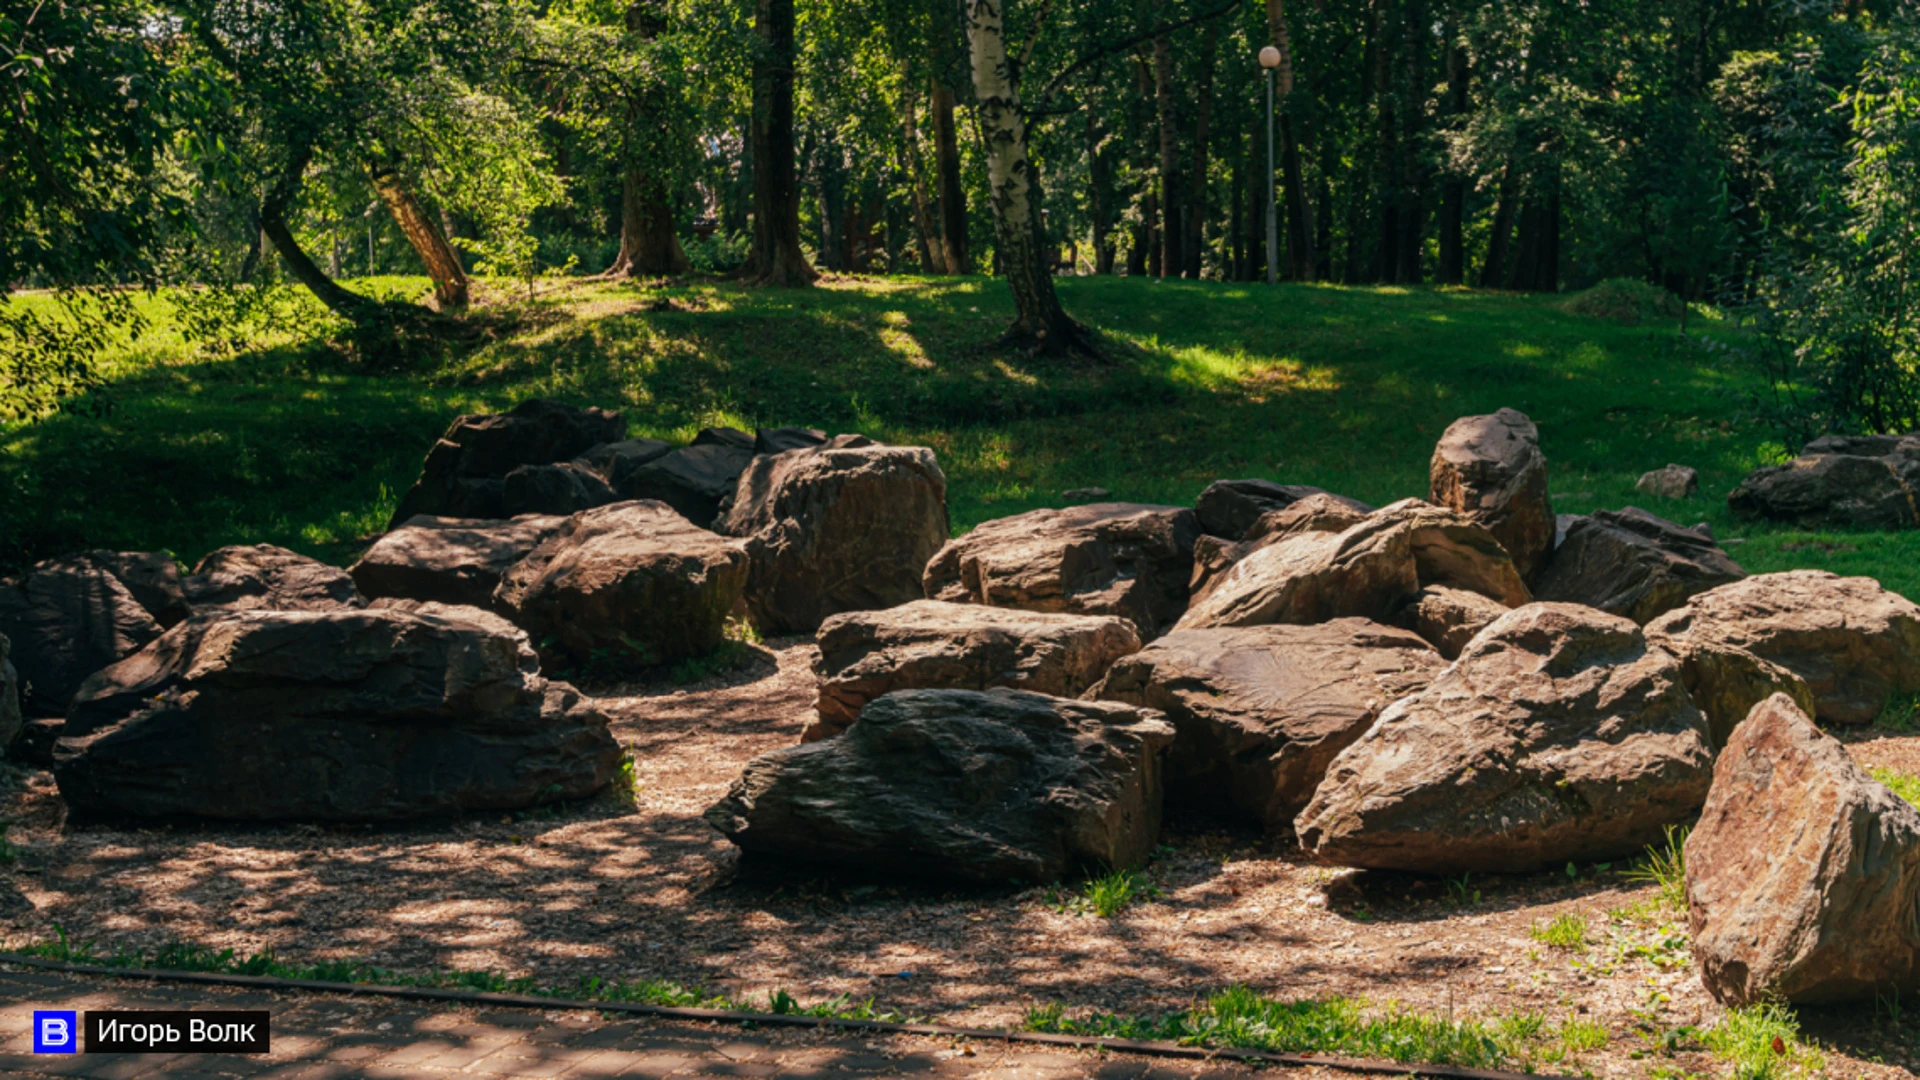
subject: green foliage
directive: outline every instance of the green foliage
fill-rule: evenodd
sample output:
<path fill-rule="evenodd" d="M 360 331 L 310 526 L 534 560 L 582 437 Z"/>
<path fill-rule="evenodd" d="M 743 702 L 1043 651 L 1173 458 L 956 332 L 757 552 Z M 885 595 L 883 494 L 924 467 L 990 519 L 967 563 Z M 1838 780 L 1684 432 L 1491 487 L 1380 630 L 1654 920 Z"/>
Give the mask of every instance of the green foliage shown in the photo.
<path fill-rule="evenodd" d="M 1680 319 L 1683 308 L 1681 301 L 1665 289 L 1636 279 L 1614 278 L 1605 281 L 1567 300 L 1562 307 L 1568 313 L 1606 319 L 1631 327 L 1647 321 Z"/>
<path fill-rule="evenodd" d="M 743 235 L 725 235 L 717 232 L 707 237 L 697 237 L 686 244 L 685 249 L 692 269 L 695 273 L 717 275 L 734 273 L 743 265 L 750 249 L 750 237 Z"/>
<path fill-rule="evenodd" d="M 1529 936 L 1533 939 L 1554 948 L 1566 950 L 1585 950 L 1588 944 L 1588 921 L 1584 915 L 1576 912 L 1566 912 L 1544 924 L 1536 923 L 1529 928 Z"/>
<path fill-rule="evenodd" d="M 1896 795 L 1910 804 L 1920 806 L 1920 776 L 1889 768 L 1878 768 L 1871 771 L 1873 778 L 1887 787 Z"/>
<path fill-rule="evenodd" d="M 1713 1054 L 1729 1062 L 1731 1080 L 1780 1080 L 1821 1075 L 1822 1057 L 1801 1040 L 1797 1016 L 1786 1006 L 1768 1003 L 1737 1009 L 1729 1009 L 1717 1023 L 1699 1034 L 1701 1041 Z"/>
<path fill-rule="evenodd" d="M 1912 734 L 1920 722 L 1920 695 L 1896 695 L 1891 696 L 1875 721 L 1875 728 L 1897 734 Z"/>
<path fill-rule="evenodd" d="M 53 294 L 51 304 L 34 304 L 0 293 L 0 421 L 40 419 L 56 410 L 64 401 L 100 385 L 99 356 L 125 340 L 137 338 L 145 326 L 145 317 L 126 294 L 104 289 L 64 289 Z"/>
<path fill-rule="evenodd" d="M 1665 839 L 1660 843 L 1649 847 L 1646 852 L 1626 874 L 1629 880 L 1658 886 L 1658 902 L 1670 910 L 1686 910 L 1685 860 L 1684 845 L 1690 830 L 1680 826 L 1668 826 L 1665 830 Z"/>
<path fill-rule="evenodd" d="M 1158 887 L 1151 884 L 1137 871 L 1119 870 L 1090 878 L 1083 883 L 1076 895 L 1065 894 L 1057 886 L 1050 892 L 1050 904 L 1056 911 L 1095 915 L 1101 918 L 1113 918 L 1137 901 L 1157 898 L 1160 894 Z"/>

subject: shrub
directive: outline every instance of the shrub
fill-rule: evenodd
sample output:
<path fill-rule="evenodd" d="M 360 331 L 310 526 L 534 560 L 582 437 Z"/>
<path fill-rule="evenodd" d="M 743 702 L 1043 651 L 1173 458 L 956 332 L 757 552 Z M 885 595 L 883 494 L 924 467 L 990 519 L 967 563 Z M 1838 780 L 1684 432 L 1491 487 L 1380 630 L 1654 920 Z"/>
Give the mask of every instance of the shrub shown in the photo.
<path fill-rule="evenodd" d="M 1569 313 L 1605 319 L 1625 325 L 1637 325 L 1644 321 L 1664 318 L 1679 320 L 1685 308 L 1678 298 L 1663 288 L 1635 279 L 1613 277 L 1565 301 L 1561 308 Z"/>

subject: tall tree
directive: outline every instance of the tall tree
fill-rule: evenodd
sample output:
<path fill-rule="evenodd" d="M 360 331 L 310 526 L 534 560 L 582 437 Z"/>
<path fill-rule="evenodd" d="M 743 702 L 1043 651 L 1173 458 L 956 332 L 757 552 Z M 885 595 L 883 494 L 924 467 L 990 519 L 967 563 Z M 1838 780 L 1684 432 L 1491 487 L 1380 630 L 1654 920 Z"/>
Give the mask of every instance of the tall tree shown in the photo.
<path fill-rule="evenodd" d="M 746 276 L 755 283 L 779 286 L 808 286 L 820 275 L 807 261 L 801 246 L 799 215 L 800 193 L 797 175 L 794 114 L 795 36 L 794 0 L 755 0 L 754 32 L 757 38 L 753 66 L 753 102 L 749 137 L 753 164 L 754 196 L 753 244 L 746 266 Z"/>

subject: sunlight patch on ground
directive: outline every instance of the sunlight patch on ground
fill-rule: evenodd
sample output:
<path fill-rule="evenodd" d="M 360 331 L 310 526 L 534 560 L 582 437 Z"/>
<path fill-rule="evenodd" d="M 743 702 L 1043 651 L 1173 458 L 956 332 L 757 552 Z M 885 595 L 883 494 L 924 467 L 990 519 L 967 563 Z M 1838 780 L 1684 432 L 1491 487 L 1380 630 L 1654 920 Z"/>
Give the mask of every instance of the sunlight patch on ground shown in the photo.
<path fill-rule="evenodd" d="M 878 336 L 884 347 L 911 367 L 924 370 L 931 370 L 937 366 L 916 338 L 906 331 L 912 324 L 905 312 L 895 310 L 883 313 L 881 320 L 884 326 Z"/>

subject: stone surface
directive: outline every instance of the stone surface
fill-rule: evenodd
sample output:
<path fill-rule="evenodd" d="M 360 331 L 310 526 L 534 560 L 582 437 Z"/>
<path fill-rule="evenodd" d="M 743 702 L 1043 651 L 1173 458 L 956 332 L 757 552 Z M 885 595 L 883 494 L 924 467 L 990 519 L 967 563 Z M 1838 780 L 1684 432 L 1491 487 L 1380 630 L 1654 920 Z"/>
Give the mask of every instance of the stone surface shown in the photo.
<path fill-rule="evenodd" d="M 182 581 L 184 595 L 197 613 L 212 610 L 251 610 L 316 611 L 363 607 L 365 602 L 347 571 L 271 544 L 227 546 L 206 555 Z"/>
<path fill-rule="evenodd" d="M 1419 585 L 1412 550 L 1412 531 L 1399 522 L 1368 520 L 1339 533 L 1304 532 L 1257 550 L 1229 567 L 1189 608 L 1176 625 L 1179 631 L 1273 623 L 1310 624 L 1348 616 L 1385 620 Z"/>
<path fill-rule="evenodd" d="M 1717 762 L 1705 810 L 1685 843 L 1687 898 L 1694 961 L 1710 994 L 1731 1007 L 1779 1000 L 1794 1004 L 1885 1000 L 1920 988 L 1920 811 L 1863 772 L 1840 742 L 1821 732 L 1789 698 L 1777 696 L 1764 700 L 1738 728 Z"/>
<path fill-rule="evenodd" d="M 1044 509 L 987 522 L 942 547 L 926 566 L 922 584 L 927 598 L 1049 612 L 1123 616 L 1133 620 L 1145 637 L 1152 637 L 1178 619 L 1186 606 L 1197 531 L 1193 512 L 1184 508 L 1127 503 L 1098 503 L 1062 509 Z"/>
<path fill-rule="evenodd" d="M 1745 577 L 1745 572 L 1711 538 L 1632 506 L 1619 511 L 1600 511 L 1573 521 L 1551 562 L 1536 584 L 1536 595 L 1541 600 L 1580 603 L 1643 623 L 1684 604 L 1691 596 Z"/>
<path fill-rule="evenodd" d="M 568 460 L 601 445 L 623 439 L 627 423 L 621 414 L 595 408 L 579 409 L 546 399 L 531 399 L 500 415 L 460 415 L 429 451 L 419 480 L 401 499 L 389 527 L 395 527 L 418 515 L 482 518 L 507 518 L 502 504 L 504 476 L 516 466 L 550 464 Z"/>
<path fill-rule="evenodd" d="M 663 503 L 631 500 L 573 515 L 503 575 L 492 605 L 528 634 L 550 664 L 586 664 L 607 656 L 628 664 L 662 664 L 710 651 L 722 642 L 725 619 L 739 599 L 746 580 L 749 560 L 743 543 L 697 528 Z"/>
<path fill-rule="evenodd" d="M 822 622 L 817 635 L 819 654 L 813 668 L 818 679 L 817 718 L 802 737 L 807 741 L 830 737 L 850 726 L 869 701 L 896 690 L 931 688 L 982 690 L 1000 686 L 1061 697 L 1078 697 L 1099 681 L 1117 658 L 1140 650 L 1141 642 L 1134 624 L 1124 618 L 1041 613 L 981 605 L 922 600 L 887 609 L 835 615 Z"/>
<path fill-rule="evenodd" d="M 519 808 L 594 794 L 617 775 L 621 753 L 604 716 L 567 685 L 542 679 L 525 638 L 451 611 L 433 615 L 384 610 L 214 612 L 193 617 L 146 648 L 90 678 L 77 696 L 52 755 L 54 776 L 71 811 L 82 816 L 146 819 L 185 816 L 235 820 L 412 821 L 430 815 Z"/>
<path fill-rule="evenodd" d="M 1811 528 L 1834 526 L 1900 530 L 1920 525 L 1920 436 L 1827 436 L 1810 442 L 1792 463 L 1755 469 L 1728 496 L 1728 507 L 1738 516 L 1788 522 Z"/>
<path fill-rule="evenodd" d="M 1494 534 L 1471 516 L 1418 499 L 1403 499 L 1379 510 L 1367 519 L 1373 529 L 1394 524 L 1409 530 L 1411 551 L 1420 585 L 1445 585 L 1477 592 L 1512 608 L 1530 602 L 1533 598 L 1518 565 Z"/>
<path fill-rule="evenodd" d="M 625 492 L 625 485 L 634 471 L 674 450 L 674 445 L 659 439 L 638 438 L 596 445 L 573 459 L 573 463 L 588 468 L 605 480 L 621 500 L 633 498 Z"/>
<path fill-rule="evenodd" d="M 417 517 L 381 537 L 348 571 L 360 593 L 368 597 L 407 598 L 486 608 L 492 606 L 494 593 L 505 573 L 566 522 L 562 517 L 529 515 L 506 521 Z"/>
<path fill-rule="evenodd" d="M 1475 592 L 1442 585 L 1430 585 L 1422 588 L 1411 596 L 1393 621 L 1396 625 L 1413 632 L 1430 644 L 1447 660 L 1453 660 L 1478 633 L 1511 610 L 1504 604 Z"/>
<path fill-rule="evenodd" d="M 1546 459 L 1539 449 L 1537 428 L 1523 413 L 1505 407 L 1494 414 L 1461 418 L 1449 426 L 1440 438 L 1430 464 L 1430 495 L 1433 503 L 1467 513 L 1489 529 L 1512 558 L 1523 579 L 1531 582 L 1543 567 L 1553 548 L 1555 518 L 1550 502 Z"/>
<path fill-rule="evenodd" d="M 571 461 L 553 464 L 519 466 L 507 473 L 503 481 L 502 508 L 503 516 L 514 517 L 530 514 L 565 516 L 616 501 L 618 497 L 607 481 L 599 474 L 586 466 Z"/>
<path fill-rule="evenodd" d="M 1359 508 L 1350 500 L 1323 492 L 1306 496 L 1281 509 L 1265 512 L 1247 528 L 1242 539 L 1236 542 L 1205 533 L 1196 541 L 1194 573 L 1190 583 L 1190 605 L 1204 599 L 1231 566 L 1254 552 L 1302 532 L 1339 532 L 1364 520 L 1368 512 Z"/>
<path fill-rule="evenodd" d="M 1244 539 L 1250 526 L 1264 514 L 1284 508 L 1310 495 L 1325 495 L 1363 513 L 1371 512 L 1373 508 L 1361 502 L 1328 493 L 1323 489 L 1307 485 L 1289 485 L 1261 479 L 1217 480 L 1206 488 L 1196 502 L 1195 515 L 1202 532 L 1234 541 Z"/>
<path fill-rule="evenodd" d="M 1642 493 L 1666 499 L 1683 499 L 1692 497 L 1698 492 L 1699 482 L 1697 470 L 1689 467 L 1671 463 L 1662 468 L 1644 473 L 1636 482 L 1636 490 Z"/>
<path fill-rule="evenodd" d="M 1568 604 L 1535 603 L 1512 611 L 1487 628 L 1428 687 L 1389 706 L 1374 726 L 1333 762 L 1322 785 L 1295 822 L 1302 846 L 1321 861 L 1348 866 L 1445 874 L 1527 871 L 1636 853 L 1699 809 L 1711 780 L 1712 755 L 1705 720 L 1686 694 L 1677 661 L 1649 645 L 1629 620 Z"/>
<path fill-rule="evenodd" d="M 731 497 L 742 474 L 755 457 L 750 449 L 715 441 L 673 451 L 632 470 L 618 486 L 618 494 L 626 500 L 652 500 L 664 503 L 700 528 L 711 528 L 724 500 Z"/>
<path fill-rule="evenodd" d="M 1872 723 L 1893 696 L 1920 692 L 1920 607 L 1865 577 L 1844 578 L 1826 571 L 1801 570 L 1754 576 L 1695 595 L 1687 604 L 1652 621 L 1647 627 L 1648 638 L 1684 660 L 1695 697 L 1718 702 L 1719 719 L 1736 724 L 1742 701 L 1748 707 L 1776 691 L 1790 688 L 1776 676 L 1755 675 L 1770 665 L 1784 670 L 1808 686 L 1815 714 L 1821 721 L 1849 725 Z"/>
<path fill-rule="evenodd" d="M 193 614 L 192 608 L 185 598 L 179 566 L 170 552 L 129 552 L 105 550 L 85 551 L 84 556 L 111 572 L 163 628 L 169 628 Z"/>
<path fill-rule="evenodd" d="M 1166 761 L 1167 800 L 1231 813 L 1278 833 L 1291 830 L 1294 816 L 1306 805 L 1334 757 L 1360 736 L 1390 703 L 1425 687 L 1444 665 L 1442 658 L 1417 635 L 1354 617 L 1310 626 L 1267 626 L 1175 632 L 1120 660 L 1088 696 L 1162 711 L 1178 732 Z"/>
<path fill-rule="evenodd" d="M 1161 758 L 1174 730 L 1157 713 L 1112 703 L 1071 701 L 1017 690 L 902 690 L 871 702 L 854 725 L 837 738 L 778 749 L 751 760 L 727 796 L 708 810 L 705 818 L 722 834 L 748 852 L 899 875 L 1002 884 L 1054 881 L 1078 867 L 1129 867 L 1143 862 L 1157 840 L 1162 805 Z"/>
<path fill-rule="evenodd" d="M 756 429 L 752 447 L 755 455 L 776 454 L 791 450 L 819 446 L 827 441 L 826 433 L 822 430 L 791 426 L 787 427 Z"/>
<path fill-rule="evenodd" d="M 109 569 L 85 554 L 43 561 L 19 577 L 0 581 L 0 630 L 11 642 L 10 660 L 20 680 L 20 704 L 26 718 L 64 715 L 76 690 L 90 675 L 158 638 L 163 628 Z"/>
<path fill-rule="evenodd" d="M 890 607 L 923 597 L 922 574 L 930 558 L 948 541 L 946 481 L 931 449 L 876 445 L 861 437 L 841 437 L 820 446 L 755 457 L 739 481 L 733 499 L 715 525 L 721 533 L 744 538 L 751 561 L 745 601 L 756 627 L 768 634 L 811 632 L 827 617 L 844 612 Z"/>
<path fill-rule="evenodd" d="M 60 736 L 66 719 L 62 716 L 30 719 L 24 721 L 16 741 L 7 749 L 8 755 L 17 760 L 45 768 L 51 768 L 53 746 Z"/>
<path fill-rule="evenodd" d="M 707 427 L 698 432 L 691 441 L 690 446 L 722 446 L 756 452 L 756 437 L 740 430 L 728 427 Z"/>

